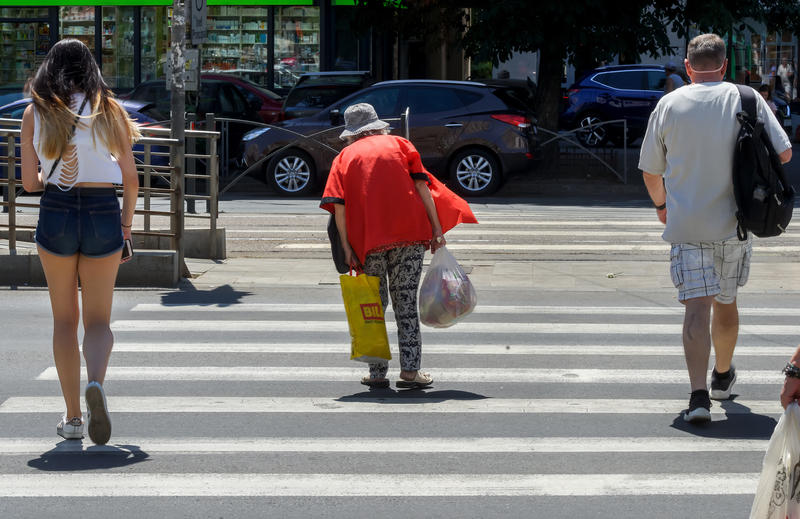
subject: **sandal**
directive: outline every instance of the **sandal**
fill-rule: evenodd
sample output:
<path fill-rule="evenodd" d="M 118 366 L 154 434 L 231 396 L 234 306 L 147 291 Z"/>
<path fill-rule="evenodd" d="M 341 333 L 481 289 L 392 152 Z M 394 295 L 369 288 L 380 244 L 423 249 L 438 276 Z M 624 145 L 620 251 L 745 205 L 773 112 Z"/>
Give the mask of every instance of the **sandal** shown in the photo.
<path fill-rule="evenodd" d="M 430 386 L 433 382 L 433 378 L 429 374 L 418 371 L 414 379 L 408 380 L 400 379 L 396 381 L 396 387 L 401 388 L 411 389 L 422 388 Z"/>
<path fill-rule="evenodd" d="M 366 376 L 361 379 L 361 384 L 368 386 L 372 388 L 389 388 L 390 384 L 389 380 L 384 378 L 382 379 L 377 379 Z"/>

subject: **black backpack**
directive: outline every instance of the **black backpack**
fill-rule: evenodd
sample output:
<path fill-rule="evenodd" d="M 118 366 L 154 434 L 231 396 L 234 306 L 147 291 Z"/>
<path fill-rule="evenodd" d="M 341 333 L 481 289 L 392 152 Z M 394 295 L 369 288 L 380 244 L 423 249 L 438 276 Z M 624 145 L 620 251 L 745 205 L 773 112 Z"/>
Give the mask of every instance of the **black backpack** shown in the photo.
<path fill-rule="evenodd" d="M 755 90 L 748 86 L 736 85 L 741 97 L 742 111 L 736 115 L 741 127 L 737 137 L 733 163 L 733 180 L 734 194 L 737 205 L 737 235 L 740 240 L 746 240 L 748 230 L 758 237 L 769 237 L 779 235 L 785 231 L 792 217 L 795 191 L 789 183 L 781 163 L 764 128 L 764 122 L 757 117 L 757 103 Z"/>

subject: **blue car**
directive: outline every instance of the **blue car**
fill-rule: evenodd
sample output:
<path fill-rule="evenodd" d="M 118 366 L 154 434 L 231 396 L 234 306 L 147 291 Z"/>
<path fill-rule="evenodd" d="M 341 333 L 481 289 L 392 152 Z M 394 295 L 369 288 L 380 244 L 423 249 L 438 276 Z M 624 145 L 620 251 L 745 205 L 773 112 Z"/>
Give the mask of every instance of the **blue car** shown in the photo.
<path fill-rule="evenodd" d="M 155 111 L 153 104 L 139 101 L 120 100 L 120 103 L 134 121 L 143 126 L 158 126 L 158 121 L 164 118 Z M 31 102 L 31 98 L 24 98 L 0 107 L 0 119 L 22 119 L 24 111 Z M 168 166 L 170 157 L 163 156 L 153 156 L 151 164 L 156 165 Z M 144 147 L 137 143 L 133 148 L 135 158 L 137 158 L 137 162 L 141 159 Z M 1 139 L 0 144 L 0 156 L 7 156 L 6 139 Z M 150 149 L 155 152 L 169 152 L 169 148 L 165 146 L 154 146 Z M 17 180 L 21 180 L 21 171 L 18 164 L 15 171 Z M 0 167 L 0 178 L 6 178 L 6 167 Z M 17 128 L 17 124 L 6 125 L 0 124 L 0 128 Z M 19 159 L 19 150 L 16 155 Z"/>
<path fill-rule="evenodd" d="M 624 125 L 613 123 L 601 126 L 593 126 L 603 122 L 623 119 L 627 121 L 627 144 L 631 144 L 644 135 L 650 114 L 662 96 L 666 78 L 663 65 L 620 65 L 597 68 L 586 74 L 569 88 L 566 95 L 567 101 L 566 109 L 560 114 L 559 125 L 561 129 L 570 130 L 582 128 L 577 134 L 580 141 L 587 146 L 601 146 L 611 141 L 621 145 L 624 138 Z"/>

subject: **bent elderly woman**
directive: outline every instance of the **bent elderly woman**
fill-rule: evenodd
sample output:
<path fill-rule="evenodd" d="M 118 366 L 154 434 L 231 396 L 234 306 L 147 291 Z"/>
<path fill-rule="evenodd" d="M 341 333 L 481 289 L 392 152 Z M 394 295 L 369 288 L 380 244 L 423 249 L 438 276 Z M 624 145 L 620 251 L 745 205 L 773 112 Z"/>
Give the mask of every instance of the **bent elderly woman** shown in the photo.
<path fill-rule="evenodd" d="M 373 107 L 365 102 L 350 106 L 344 113 L 345 129 L 339 137 L 350 143 L 333 161 L 320 207 L 334 214 L 347 263 L 362 268 L 366 274 L 380 278 L 380 295 L 385 310 L 390 295 L 397 325 L 401 370 L 396 386 L 400 388 L 417 388 L 430 386 L 434 381 L 431 375 L 420 371 L 422 346 L 417 303 L 417 293 L 420 281 L 425 250 L 429 248 L 433 252 L 446 243 L 444 233 L 460 222 L 478 223 L 466 202 L 458 197 L 427 172 L 423 166 L 418 152 L 408 140 L 389 134 L 389 124 L 379 119 Z M 370 375 L 362 379 L 361 383 L 372 387 L 388 387 L 388 362 L 369 364 Z"/>

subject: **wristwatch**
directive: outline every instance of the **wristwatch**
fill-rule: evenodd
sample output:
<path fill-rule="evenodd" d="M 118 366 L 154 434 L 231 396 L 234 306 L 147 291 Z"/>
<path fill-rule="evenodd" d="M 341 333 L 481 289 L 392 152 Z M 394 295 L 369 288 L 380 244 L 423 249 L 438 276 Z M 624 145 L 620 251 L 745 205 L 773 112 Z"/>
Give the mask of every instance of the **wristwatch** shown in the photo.
<path fill-rule="evenodd" d="M 791 363 L 787 363 L 782 372 L 786 377 L 799 378 L 800 380 L 800 367 L 796 366 Z"/>

